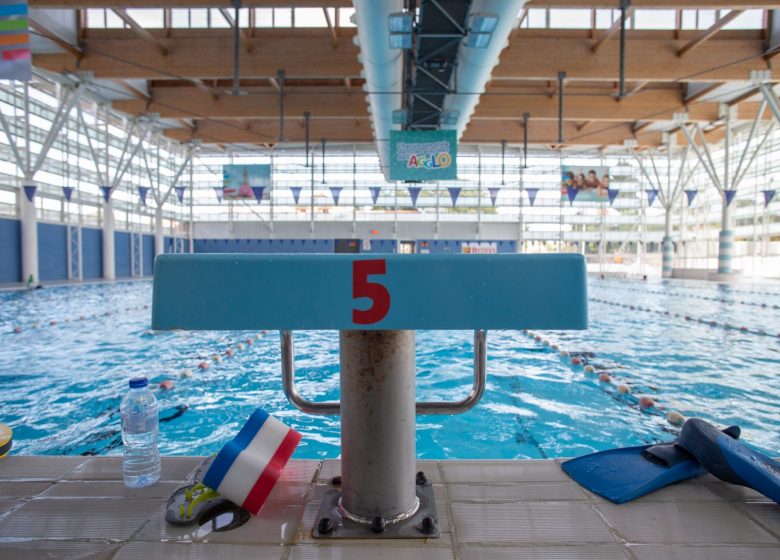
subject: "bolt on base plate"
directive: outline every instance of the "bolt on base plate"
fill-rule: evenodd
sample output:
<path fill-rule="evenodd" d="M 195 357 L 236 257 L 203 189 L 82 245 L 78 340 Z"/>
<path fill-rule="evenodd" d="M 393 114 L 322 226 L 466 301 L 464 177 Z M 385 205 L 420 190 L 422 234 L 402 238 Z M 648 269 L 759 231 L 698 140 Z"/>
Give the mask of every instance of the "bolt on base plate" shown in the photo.
<path fill-rule="evenodd" d="M 416 539 L 439 538 L 440 532 L 432 483 L 427 479 L 424 484 L 417 484 L 416 493 L 420 503 L 416 513 L 404 520 L 391 524 L 386 524 L 379 518 L 370 525 L 359 523 L 343 516 L 339 510 L 339 503 L 341 496 L 341 491 L 337 489 L 330 489 L 324 495 L 312 532 L 313 537 L 319 539 Z"/>

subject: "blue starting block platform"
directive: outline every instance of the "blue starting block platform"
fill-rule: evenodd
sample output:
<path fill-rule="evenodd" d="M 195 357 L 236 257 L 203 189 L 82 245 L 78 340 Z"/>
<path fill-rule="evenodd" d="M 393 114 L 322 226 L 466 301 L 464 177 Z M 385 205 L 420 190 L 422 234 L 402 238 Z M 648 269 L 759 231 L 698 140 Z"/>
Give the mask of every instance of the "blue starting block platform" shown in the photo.
<path fill-rule="evenodd" d="M 528 328 L 556 330 L 587 329 L 587 300 L 585 259 L 579 254 L 527 255 L 302 255 L 190 254 L 158 256 L 155 263 L 152 328 L 158 330 L 178 329 L 201 330 L 388 330 L 519 329 Z"/>

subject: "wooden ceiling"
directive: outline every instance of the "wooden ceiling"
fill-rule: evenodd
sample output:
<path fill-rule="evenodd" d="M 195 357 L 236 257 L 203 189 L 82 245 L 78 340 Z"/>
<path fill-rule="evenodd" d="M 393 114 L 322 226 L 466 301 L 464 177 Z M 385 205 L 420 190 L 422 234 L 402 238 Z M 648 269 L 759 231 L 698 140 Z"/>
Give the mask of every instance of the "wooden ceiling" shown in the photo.
<path fill-rule="evenodd" d="M 157 113 L 182 125 L 164 132 L 178 141 L 198 139 L 207 144 L 275 144 L 279 139 L 280 84 L 276 72 L 284 68 L 285 142 L 300 142 L 304 140 L 303 112 L 311 113 L 310 139 L 355 143 L 371 142 L 373 138 L 353 28 L 338 28 L 337 19 L 327 28 L 243 29 L 240 58 L 241 95 L 232 96 L 232 29 L 146 29 L 134 24 L 123 8 L 228 7 L 231 0 L 30 0 L 31 8 L 114 8 L 130 27 L 123 29 L 78 28 L 79 44 L 71 44 L 36 22 L 32 29 L 61 46 L 63 53 L 34 54 L 33 65 L 56 73 L 91 72 L 97 79 L 114 81 L 134 98 L 113 102 L 115 109 L 134 115 Z M 515 29 L 462 139 L 466 143 L 522 142 L 524 112 L 530 113 L 528 140 L 535 145 L 558 145 L 558 71 L 566 71 L 563 120 L 565 145 L 616 146 L 633 137 L 643 146 L 658 146 L 664 138 L 655 123 L 669 123 L 676 112 L 687 111 L 690 119 L 708 124 L 719 120 L 719 102 L 706 100 L 706 93 L 725 83 L 746 83 L 751 71 L 772 69 L 773 58 L 768 53 L 772 13 L 768 12 L 764 30 L 725 31 L 716 26 L 706 31 L 664 30 L 629 30 L 626 65 L 629 96 L 617 99 L 619 42 L 615 30 Z M 633 7 L 771 8 L 768 2 L 633 0 Z M 351 7 L 350 0 L 244 0 L 243 7 Z M 617 7 L 617 0 L 532 0 L 527 7 Z M 759 107 L 749 90 L 733 99 L 739 119 L 752 119 Z M 143 80 L 146 87 L 137 87 L 135 80 Z"/>

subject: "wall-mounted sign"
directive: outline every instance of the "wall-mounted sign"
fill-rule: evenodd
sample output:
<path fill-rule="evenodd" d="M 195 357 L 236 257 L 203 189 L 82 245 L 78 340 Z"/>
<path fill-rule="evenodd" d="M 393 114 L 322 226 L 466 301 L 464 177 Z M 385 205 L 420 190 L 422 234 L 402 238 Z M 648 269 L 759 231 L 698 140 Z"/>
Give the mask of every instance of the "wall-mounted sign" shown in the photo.
<path fill-rule="evenodd" d="M 562 169 L 561 200 L 571 202 L 609 202 L 609 168 L 604 166 L 585 167 L 581 166 L 569 166 L 563 165 Z"/>
<path fill-rule="evenodd" d="M 31 57 L 28 24 L 28 3 L 24 0 L 0 0 L 0 79 L 28 81 L 31 79 Z"/>
<path fill-rule="evenodd" d="M 390 131 L 391 164 L 390 169 L 390 180 L 431 181 L 457 179 L 457 144 L 455 131 L 448 130 L 438 131 Z"/>
<path fill-rule="evenodd" d="M 250 165 L 232 164 L 223 166 L 223 195 L 225 199 L 252 199 L 255 195 L 253 188 L 261 188 L 268 189 L 271 185 L 271 166 L 267 164 L 254 164 Z"/>

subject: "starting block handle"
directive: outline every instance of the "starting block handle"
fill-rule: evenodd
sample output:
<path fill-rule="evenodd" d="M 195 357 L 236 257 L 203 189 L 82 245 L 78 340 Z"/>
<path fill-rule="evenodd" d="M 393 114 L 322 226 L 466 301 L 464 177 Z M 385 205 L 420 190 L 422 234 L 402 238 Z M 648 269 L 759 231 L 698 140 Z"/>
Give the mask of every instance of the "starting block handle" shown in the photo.
<path fill-rule="evenodd" d="M 416 402 L 415 407 L 417 415 L 450 414 L 460 414 L 468 411 L 479 402 L 485 390 L 486 384 L 486 338 L 487 334 L 485 330 L 474 330 L 474 353 L 473 384 L 470 392 L 464 399 L 450 402 L 446 401 Z M 297 390 L 295 383 L 294 347 L 292 331 L 283 329 L 280 333 L 281 343 L 282 379 L 284 393 L 289 402 L 299 410 L 305 413 L 323 415 L 339 415 L 341 406 L 338 401 L 316 402 L 304 398 Z"/>

